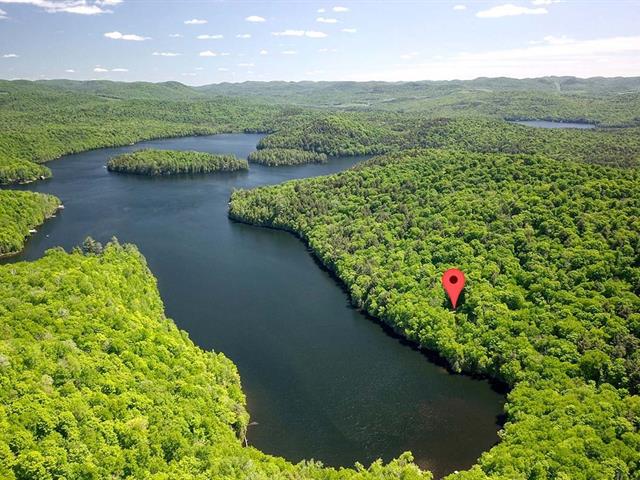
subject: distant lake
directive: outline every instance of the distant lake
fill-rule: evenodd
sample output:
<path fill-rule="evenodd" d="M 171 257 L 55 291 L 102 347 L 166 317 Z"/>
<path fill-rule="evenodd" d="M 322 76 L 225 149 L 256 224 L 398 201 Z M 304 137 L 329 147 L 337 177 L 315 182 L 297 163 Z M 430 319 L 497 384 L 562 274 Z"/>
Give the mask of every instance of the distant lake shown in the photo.
<path fill-rule="evenodd" d="M 94 150 L 64 157 L 49 163 L 54 178 L 18 188 L 56 194 L 66 207 L 40 228 L 28 241 L 24 252 L 3 263 L 40 258 L 45 250 L 58 245 L 70 249 L 89 235 L 104 243 L 114 235 L 121 241 L 137 244 L 157 278 L 167 314 L 201 347 L 223 352 L 238 366 L 252 421 L 258 424 L 248 427 L 249 444 L 295 462 L 312 458 L 333 466 L 352 466 L 356 460 L 366 465 L 379 457 L 387 461 L 410 449 L 418 464 L 439 476 L 471 466 L 481 453 L 497 442 L 498 419 L 503 410 L 504 396 L 494 391 L 486 381 L 451 374 L 350 306 L 348 295 L 328 273 L 320 269 L 302 242 L 289 233 L 231 222 L 227 217 L 229 197 L 233 189 L 275 184 L 292 179 L 331 174 L 354 166 L 362 158 L 337 158 L 323 164 L 277 167 L 250 165 L 250 171 L 199 176 L 153 177 L 109 173 L 104 166 L 112 156 L 144 148 L 187 150 L 233 154 L 246 159 L 262 136 L 244 134 L 179 138 L 144 142 L 132 146 Z"/>
<path fill-rule="evenodd" d="M 591 129 L 595 128 L 595 124 L 583 123 L 562 122 L 556 121 L 550 121 L 532 120 L 530 121 L 510 121 L 510 123 L 518 124 L 536 128 L 566 129 Z"/>

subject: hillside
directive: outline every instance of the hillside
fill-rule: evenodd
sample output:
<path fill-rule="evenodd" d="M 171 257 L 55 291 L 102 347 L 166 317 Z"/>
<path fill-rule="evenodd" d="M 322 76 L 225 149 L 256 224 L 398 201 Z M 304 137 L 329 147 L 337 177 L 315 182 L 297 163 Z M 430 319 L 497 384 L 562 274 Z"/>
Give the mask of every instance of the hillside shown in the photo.
<path fill-rule="evenodd" d="M 236 368 L 222 353 L 206 352 L 195 346 L 186 334 L 165 317 L 155 281 L 136 247 L 109 244 L 104 251 L 94 242 L 85 242 L 85 252 L 66 253 L 55 248 L 38 261 L 0 266 L 0 312 L 3 334 L 0 338 L 0 475 L 4 479 L 120 478 L 323 479 L 327 480 L 402 478 L 410 480 L 432 478 L 409 463 L 407 455 L 385 467 L 376 462 L 370 470 L 324 469 L 312 462 L 294 465 L 275 457 L 271 457 L 243 444 L 249 419 Z"/>
<path fill-rule="evenodd" d="M 625 170 L 552 160 L 539 155 L 474 154 L 466 151 L 416 150 L 376 158 L 340 174 L 233 193 L 229 216 L 242 221 L 291 231 L 305 239 L 316 256 L 347 285 L 354 304 L 381 319 L 422 347 L 439 353 L 455 371 L 484 374 L 512 387 L 506 408 L 507 422 L 501 434 L 502 442 L 482 456 L 476 468 L 450 478 L 468 479 L 497 478 L 503 479 L 562 478 L 577 480 L 636 477 L 640 467 L 640 316 L 638 255 L 640 251 L 640 178 L 636 169 Z M 458 312 L 449 312 L 440 283 L 441 272 L 454 266 L 463 269 L 469 279 Z"/>
<path fill-rule="evenodd" d="M 41 224 L 59 208 L 61 200 L 52 195 L 22 191 L 0 190 L 0 256 L 10 255 L 19 252 L 22 248 L 25 240 L 33 229 Z"/>
<path fill-rule="evenodd" d="M 0 81 L 0 184 L 27 182 L 50 176 L 50 170 L 41 164 L 63 155 L 101 147 L 118 146 L 155 138 L 249 131 L 279 134 L 265 141 L 265 147 L 300 148 L 327 154 L 358 154 L 386 152 L 395 147 L 426 146 L 419 138 L 418 127 L 436 119 L 483 120 L 487 128 L 501 130 L 501 138 L 496 138 L 490 151 L 500 151 L 505 135 L 517 137 L 517 130 L 509 130 L 503 119 L 542 119 L 589 122 L 603 126 L 639 126 L 640 103 L 637 79 L 594 79 L 582 81 L 567 78 L 521 80 L 499 79 L 481 79 L 469 82 L 415 82 L 403 84 L 333 83 L 256 83 L 213 86 L 196 89 L 174 82 L 157 84 L 97 81 L 79 82 L 66 80 L 44 81 Z M 532 132 L 536 144 L 557 143 L 556 137 L 569 137 L 572 151 L 584 147 L 590 152 L 597 143 L 606 143 L 607 149 L 620 142 L 625 158 L 637 155 L 638 129 L 625 130 L 622 135 L 615 131 L 580 133 Z M 288 94 L 284 102 L 274 100 L 286 86 Z M 568 94 L 553 87 L 557 82 L 569 89 Z M 607 159 L 598 163 L 620 163 L 620 159 Z M 481 134 L 488 139 L 493 138 L 492 130 Z"/>

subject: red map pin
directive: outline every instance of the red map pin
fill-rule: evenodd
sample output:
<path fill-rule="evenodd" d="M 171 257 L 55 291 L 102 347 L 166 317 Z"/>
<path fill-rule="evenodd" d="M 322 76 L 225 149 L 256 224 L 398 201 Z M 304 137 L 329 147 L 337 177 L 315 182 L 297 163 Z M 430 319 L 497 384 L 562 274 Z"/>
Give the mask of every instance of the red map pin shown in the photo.
<path fill-rule="evenodd" d="M 451 301 L 453 308 L 456 309 L 457 302 L 460 294 L 464 287 L 465 279 L 463 272 L 457 269 L 448 269 L 443 275 L 442 280 L 442 284 Z"/>

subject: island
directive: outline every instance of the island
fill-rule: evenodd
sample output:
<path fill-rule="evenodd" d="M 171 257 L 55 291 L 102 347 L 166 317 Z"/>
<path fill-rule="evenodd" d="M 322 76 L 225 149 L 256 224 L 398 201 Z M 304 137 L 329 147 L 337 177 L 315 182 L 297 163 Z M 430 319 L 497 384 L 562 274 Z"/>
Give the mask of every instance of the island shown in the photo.
<path fill-rule="evenodd" d="M 233 155 L 227 155 L 211 154 L 203 152 L 146 149 L 130 153 L 123 154 L 110 159 L 107 165 L 108 170 L 113 172 L 128 173 L 140 175 L 157 176 L 184 174 L 201 174 L 219 172 L 231 172 L 248 170 L 248 162 Z"/>
<path fill-rule="evenodd" d="M 248 158 L 249 162 L 256 163 L 268 166 L 273 166 L 296 165 L 311 163 L 326 163 L 328 158 L 326 154 L 297 149 L 281 148 L 268 148 L 266 149 L 261 149 L 251 153 Z"/>

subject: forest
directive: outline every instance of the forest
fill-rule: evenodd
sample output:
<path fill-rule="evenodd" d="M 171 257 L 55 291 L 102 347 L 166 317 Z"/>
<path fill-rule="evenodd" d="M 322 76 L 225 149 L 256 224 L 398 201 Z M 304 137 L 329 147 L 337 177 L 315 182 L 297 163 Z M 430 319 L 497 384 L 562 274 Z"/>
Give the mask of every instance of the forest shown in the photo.
<path fill-rule="evenodd" d="M 172 82 L 157 84 L 96 81 L 0 81 L 0 184 L 23 183 L 50 176 L 50 171 L 41 164 L 63 155 L 95 148 L 126 145 L 143 140 L 180 136 L 240 132 L 274 133 L 263 141 L 263 148 L 293 148 L 334 155 L 360 155 L 382 153 L 411 146 L 439 146 L 473 148 L 479 151 L 537 152 L 540 147 L 548 154 L 562 152 L 584 156 L 592 152 L 599 163 L 634 163 L 638 157 L 640 133 L 637 128 L 606 128 L 611 127 L 640 127 L 640 78 L 582 80 L 569 77 L 548 77 L 534 80 L 480 79 L 470 82 L 408 82 L 399 84 L 334 82 L 287 84 L 288 95 L 282 94 L 284 86 L 278 82 L 217 85 L 195 88 Z M 540 119 L 589 122 L 603 127 L 590 132 L 533 131 L 525 127 L 509 125 L 505 120 Z M 458 138 L 468 127 L 473 131 L 471 139 Z M 431 145 L 425 136 L 434 135 L 441 144 Z M 456 138 L 443 145 L 449 128 Z M 445 133 L 438 122 L 446 119 Z"/>
<path fill-rule="evenodd" d="M 221 84 L 192 88 L 179 83 L 39 81 L 0 81 L 0 185 L 37 181 L 52 176 L 45 163 L 66 154 L 158 138 L 238 132 L 265 133 L 249 161 L 274 166 L 329 161 L 333 156 L 378 155 L 343 173 L 233 193 L 228 216 L 240 222 L 286 230 L 302 238 L 317 258 L 347 286 L 353 305 L 377 318 L 420 347 L 440 356 L 452 372 L 478 375 L 504 384 L 509 390 L 500 441 L 469 470 L 448 476 L 454 480 L 640 480 L 640 78 L 590 79 L 547 77 L 538 79 L 478 79 L 473 81 L 381 83 L 326 82 Z M 153 275 L 135 246 L 89 240 L 73 252 L 52 249 L 40 260 L 0 266 L 0 475 L 1 479 L 134 478 L 430 479 L 406 454 L 386 465 L 376 461 L 370 468 L 332 469 L 310 460 L 296 465 L 244 445 L 249 420 L 236 368 L 223 354 L 201 351 L 166 315 Z M 0 256 L 20 251 L 29 232 L 55 213 L 61 202 L 56 196 L 0 189 Z M 200 153 L 144 151 L 111 159 L 109 169 L 144 174 L 189 173 L 248 167 L 244 160 Z M 469 275 L 457 312 L 448 309 L 438 275 L 448 267 L 459 267 Z M 536 129 L 509 122 L 522 119 L 588 122 L 597 126 L 591 130 Z"/>
<path fill-rule="evenodd" d="M 636 169 L 620 169 L 567 161 L 560 162 L 541 155 L 484 154 L 456 151 L 419 149 L 375 158 L 341 174 L 236 192 L 231 196 L 230 217 L 244 222 L 288 230 L 302 237 L 322 263 L 339 277 L 349 289 L 353 304 L 382 320 L 426 350 L 438 352 L 456 372 L 482 374 L 499 380 L 511 387 L 500 444 L 484 454 L 473 470 L 449 477 L 458 479 L 504 478 L 633 479 L 640 470 L 640 301 L 637 290 L 640 280 L 640 177 Z M 449 310 L 439 281 L 441 272 L 456 266 L 469 274 L 461 307 L 455 313 Z"/>
<path fill-rule="evenodd" d="M 327 154 L 296 149 L 276 148 L 264 148 L 251 153 L 248 158 L 249 162 L 270 166 L 291 165 L 296 165 L 310 163 L 326 163 L 328 159 Z"/>
<path fill-rule="evenodd" d="M 161 175 L 190 174 L 200 174 L 220 172 L 234 172 L 248 169 L 247 160 L 239 159 L 232 155 L 211 154 L 203 152 L 146 149 L 135 152 L 123 154 L 110 159 L 107 164 L 108 171 L 152 176 Z"/>
<path fill-rule="evenodd" d="M 70 254 L 55 248 L 37 261 L 0 266 L 0 315 L 2 322 L 0 348 L 0 478 L 8 480 L 138 478 L 177 479 L 209 478 L 224 479 L 290 479 L 367 480 L 396 478 L 430 480 L 431 474 L 417 470 L 408 454 L 384 466 L 379 461 L 368 468 L 331 470 L 311 461 L 295 465 L 243 445 L 249 419 L 236 367 L 222 353 L 206 352 L 199 348 L 164 315 L 164 308 L 153 276 L 137 248 L 113 241 L 105 247 L 88 238 L 83 247 Z"/>
<path fill-rule="evenodd" d="M 25 191 L 16 191 L 0 190 L 0 257 L 17 253 L 22 249 L 24 242 L 30 231 L 41 224 L 55 213 L 61 204 L 60 200 L 54 196 L 45 194 Z"/>

